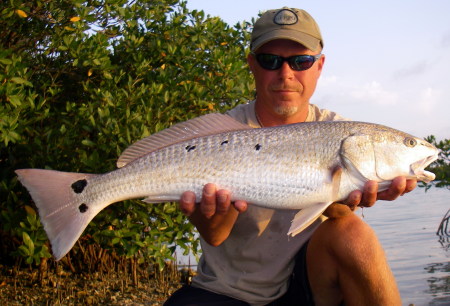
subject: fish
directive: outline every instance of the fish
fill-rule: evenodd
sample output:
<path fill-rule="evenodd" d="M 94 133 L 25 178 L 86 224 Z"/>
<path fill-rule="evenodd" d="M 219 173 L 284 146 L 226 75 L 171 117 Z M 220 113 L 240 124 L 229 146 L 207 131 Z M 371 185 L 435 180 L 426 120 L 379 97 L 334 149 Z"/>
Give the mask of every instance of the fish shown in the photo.
<path fill-rule="evenodd" d="M 15 171 L 21 183 L 26 187 L 38 209 L 38 213 L 51 244 L 54 257 L 58 260 L 68 253 L 89 223 L 101 210 L 113 203 L 129 199 L 141 199 L 148 203 L 179 201 L 182 192 L 192 190 L 200 200 L 203 186 L 207 183 L 214 183 L 220 188 L 230 190 L 232 201 L 243 200 L 252 205 L 275 209 L 298 210 L 287 234 L 293 236 L 298 234 L 320 216 L 331 203 L 342 201 L 354 190 L 361 190 L 368 180 L 377 180 L 380 190 L 386 190 L 396 176 L 404 176 L 426 182 L 432 181 L 436 176 L 424 168 L 437 159 L 439 151 L 426 141 L 403 132 L 378 124 L 353 121 L 338 121 L 308 122 L 272 127 L 252 128 L 235 120 L 226 114 L 213 113 L 182 122 L 138 141 L 126 149 L 117 161 L 117 169 L 103 174 L 76 173 L 39 169 L 19 169 Z"/>

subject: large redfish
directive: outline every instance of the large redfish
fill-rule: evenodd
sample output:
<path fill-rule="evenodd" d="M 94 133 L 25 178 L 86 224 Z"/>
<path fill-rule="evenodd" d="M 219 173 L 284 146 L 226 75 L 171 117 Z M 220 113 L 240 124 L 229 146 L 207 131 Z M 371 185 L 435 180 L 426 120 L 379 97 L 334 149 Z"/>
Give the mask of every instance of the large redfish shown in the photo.
<path fill-rule="evenodd" d="M 141 198 L 150 203 L 178 201 L 183 191 L 192 190 L 200 198 L 203 185 L 211 182 L 231 191 L 233 200 L 244 200 L 251 204 L 274 209 L 293 209 L 300 210 L 295 217 L 288 234 L 295 235 L 311 223 L 333 202 L 345 199 L 352 190 L 362 189 L 367 180 L 379 181 L 380 189 L 386 189 L 394 177 L 403 176 L 428 182 L 434 179 L 435 175 L 423 169 L 437 158 L 438 150 L 426 141 L 387 127 L 375 124 L 346 121 L 300 123 L 275 127 L 253 129 L 236 121 L 227 115 L 210 114 L 179 124 L 143 139 L 128 148 L 118 160 L 118 170 L 103 174 L 68 173 L 50 170 L 24 169 L 16 171 L 22 184 L 28 189 L 38 209 L 40 217 L 51 243 L 54 256 L 59 260 L 70 250 L 90 221 L 105 207 L 115 202 L 135 198 Z"/>

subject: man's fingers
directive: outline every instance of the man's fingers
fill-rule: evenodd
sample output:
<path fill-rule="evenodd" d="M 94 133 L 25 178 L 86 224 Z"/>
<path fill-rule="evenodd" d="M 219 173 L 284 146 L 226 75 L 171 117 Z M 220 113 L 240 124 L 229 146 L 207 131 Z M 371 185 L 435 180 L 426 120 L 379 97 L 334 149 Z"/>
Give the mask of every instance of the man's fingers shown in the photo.
<path fill-rule="evenodd" d="M 229 212 L 228 211 L 230 207 L 231 203 L 230 198 L 230 193 L 226 190 L 222 190 L 224 189 L 217 191 L 216 198 L 217 203 L 216 210 L 216 214 L 223 215 L 224 215 Z"/>
<path fill-rule="evenodd" d="M 374 181 L 368 181 L 364 186 L 364 190 L 362 194 L 361 202 L 358 206 L 370 207 L 374 205 L 377 199 L 378 185 L 378 183 Z"/>
<path fill-rule="evenodd" d="M 238 200 L 234 202 L 234 206 L 239 213 L 241 213 L 246 211 L 248 206 L 246 201 Z"/>
<path fill-rule="evenodd" d="M 215 214 L 216 210 L 216 186 L 210 183 L 205 185 L 203 189 L 202 198 L 200 204 L 200 210 L 203 215 L 207 218 L 210 218 Z"/>
<path fill-rule="evenodd" d="M 344 204 L 345 204 L 352 208 L 353 206 L 353 208 L 359 205 L 361 201 L 362 196 L 362 192 L 358 190 L 354 190 L 356 191 L 351 192 L 348 197 L 344 202 Z"/>
<path fill-rule="evenodd" d="M 378 199 L 381 200 L 386 200 L 390 201 L 394 200 L 405 192 L 407 184 L 406 182 L 406 178 L 404 177 L 397 177 L 393 179 L 391 184 L 387 190 L 383 191 L 378 194 Z"/>
<path fill-rule="evenodd" d="M 224 215 L 228 214 L 229 210 L 232 205 L 231 200 L 231 193 L 227 190 L 222 189 L 218 191 L 215 184 L 209 183 L 204 186 L 200 203 L 196 203 L 196 197 L 194 193 L 190 191 L 187 191 L 183 193 L 180 199 L 179 206 L 180 210 L 187 216 L 190 217 L 197 208 L 199 210 L 200 214 L 209 219 L 216 215 Z M 240 213 L 247 210 L 247 202 L 238 199 L 233 205 L 236 210 Z"/>
<path fill-rule="evenodd" d="M 417 184 L 417 179 L 410 179 L 406 180 L 406 187 L 403 193 L 401 194 L 403 195 L 410 192 L 416 188 Z"/>
<path fill-rule="evenodd" d="M 179 207 L 183 214 L 189 217 L 195 210 L 196 206 L 195 202 L 196 198 L 194 193 L 190 191 L 187 191 L 182 194 L 179 204 Z"/>
<path fill-rule="evenodd" d="M 386 200 L 390 201 L 394 200 L 400 196 L 413 190 L 417 185 L 417 179 L 409 179 L 407 180 L 404 176 L 400 176 L 393 179 L 388 189 L 380 192 L 378 192 L 378 183 L 375 181 L 369 181 L 365 183 L 364 188 L 362 192 L 357 190 L 350 193 L 348 197 L 343 203 L 347 205 L 352 209 L 356 206 L 369 207 L 373 206 L 377 200 Z"/>

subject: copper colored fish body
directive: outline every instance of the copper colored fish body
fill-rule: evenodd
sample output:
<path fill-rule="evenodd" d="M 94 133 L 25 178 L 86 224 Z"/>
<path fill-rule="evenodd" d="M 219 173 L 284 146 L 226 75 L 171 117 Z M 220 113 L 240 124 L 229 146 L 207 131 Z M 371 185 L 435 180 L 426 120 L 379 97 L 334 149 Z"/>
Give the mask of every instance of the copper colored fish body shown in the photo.
<path fill-rule="evenodd" d="M 232 192 L 232 200 L 244 200 L 254 205 L 276 209 L 293 209 L 300 210 L 293 220 L 289 234 L 296 235 L 310 224 L 333 202 L 345 199 L 351 191 L 362 188 L 367 180 L 377 180 L 382 189 L 388 187 L 392 179 L 400 175 L 428 182 L 434 179 L 434 174 L 423 169 L 437 158 L 438 150 L 425 141 L 402 132 L 376 124 L 346 121 L 302 123 L 269 128 L 253 129 L 234 120 L 227 115 L 210 114 L 179 124 L 143 139 L 128 148 L 117 161 L 119 169 L 105 174 L 84 174 L 35 169 L 24 169 L 16 171 L 22 184 L 27 188 L 38 208 L 39 214 L 52 246 L 54 256 L 59 260 L 70 250 L 90 221 L 105 207 L 115 202 L 135 198 L 142 198 L 149 203 L 177 201 L 185 190 L 193 190 L 199 199 L 204 184 L 213 183 Z"/>

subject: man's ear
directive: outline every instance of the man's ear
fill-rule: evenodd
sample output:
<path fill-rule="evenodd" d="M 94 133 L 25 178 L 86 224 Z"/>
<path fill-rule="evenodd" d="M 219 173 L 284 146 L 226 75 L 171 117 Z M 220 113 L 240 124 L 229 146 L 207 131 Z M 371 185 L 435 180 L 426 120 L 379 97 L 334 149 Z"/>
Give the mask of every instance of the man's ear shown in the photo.
<path fill-rule="evenodd" d="M 325 55 L 323 54 L 318 61 L 318 69 L 321 74 L 325 61 Z"/>

